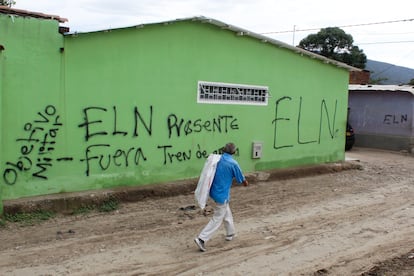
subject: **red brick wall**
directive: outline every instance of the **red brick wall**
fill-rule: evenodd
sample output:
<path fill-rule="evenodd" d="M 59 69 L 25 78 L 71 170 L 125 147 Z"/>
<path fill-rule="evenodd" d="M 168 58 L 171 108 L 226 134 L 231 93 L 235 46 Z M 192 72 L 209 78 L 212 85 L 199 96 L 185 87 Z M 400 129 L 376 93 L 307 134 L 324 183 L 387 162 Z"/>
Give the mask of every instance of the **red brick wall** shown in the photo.
<path fill-rule="evenodd" d="M 367 84 L 369 83 L 370 75 L 370 71 L 364 70 L 360 71 L 351 71 L 350 73 L 349 84 Z"/>

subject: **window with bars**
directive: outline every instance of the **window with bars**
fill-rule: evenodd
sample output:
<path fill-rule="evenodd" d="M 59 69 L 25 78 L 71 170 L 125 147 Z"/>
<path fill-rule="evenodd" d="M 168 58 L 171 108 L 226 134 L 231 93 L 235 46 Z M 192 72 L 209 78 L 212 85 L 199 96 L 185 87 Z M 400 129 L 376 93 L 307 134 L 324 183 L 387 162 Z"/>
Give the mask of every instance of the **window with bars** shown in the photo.
<path fill-rule="evenodd" d="M 197 99 L 198 103 L 223 104 L 234 104 L 257 105 L 267 105 L 268 101 L 269 94 L 268 87 L 264 86 L 237 84 L 198 81 L 198 95 Z"/>

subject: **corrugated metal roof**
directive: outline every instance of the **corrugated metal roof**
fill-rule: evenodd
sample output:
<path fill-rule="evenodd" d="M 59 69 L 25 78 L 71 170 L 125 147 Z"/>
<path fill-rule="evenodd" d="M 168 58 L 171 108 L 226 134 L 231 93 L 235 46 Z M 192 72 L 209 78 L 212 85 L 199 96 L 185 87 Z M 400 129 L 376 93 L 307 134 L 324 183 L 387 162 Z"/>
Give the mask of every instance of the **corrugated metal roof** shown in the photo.
<path fill-rule="evenodd" d="M 384 92 L 408 92 L 414 95 L 414 86 L 404 85 L 349 85 L 349 91 L 366 91 L 375 92 L 379 91 Z"/>
<path fill-rule="evenodd" d="M 68 20 L 59 16 L 55 15 L 51 15 L 35 12 L 33 12 L 25 10 L 11 8 L 7 6 L 1 6 L 0 4 L 0 13 L 14 15 L 26 17 L 40 18 L 44 19 L 48 19 L 55 20 L 61 23 L 67 22 Z"/>
<path fill-rule="evenodd" d="M 195 16 L 197 17 L 186 18 L 167 21 L 154 23 L 143 24 L 122 28 L 118 28 L 116 29 L 136 28 L 140 28 L 151 25 L 162 24 L 168 25 L 169 24 L 173 24 L 174 22 L 187 21 L 198 21 L 200 22 L 214 25 L 222 29 L 226 29 L 232 31 L 239 36 L 246 36 L 254 38 L 259 40 L 264 43 L 269 43 L 279 47 L 287 49 L 295 52 L 298 54 L 322 61 L 327 64 L 331 64 L 336 66 L 342 68 L 346 69 L 350 71 L 362 71 L 362 69 L 350 66 L 344 63 L 333 60 L 320 55 L 315 54 L 311 52 L 298 47 L 293 46 L 260 34 L 249 31 L 245 29 L 241 28 L 210 18 L 202 16 Z M 95 32 L 108 32 L 107 28 L 106 30 L 92 31 Z"/>

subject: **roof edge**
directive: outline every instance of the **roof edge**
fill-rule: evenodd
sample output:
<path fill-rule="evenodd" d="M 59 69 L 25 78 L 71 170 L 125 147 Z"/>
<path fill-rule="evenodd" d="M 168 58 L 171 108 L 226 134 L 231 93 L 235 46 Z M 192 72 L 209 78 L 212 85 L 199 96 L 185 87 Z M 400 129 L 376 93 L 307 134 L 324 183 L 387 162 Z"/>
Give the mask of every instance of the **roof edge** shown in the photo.
<path fill-rule="evenodd" d="M 414 86 L 410 85 L 381 85 L 369 84 L 365 85 L 357 84 L 349 84 L 348 89 L 350 91 L 356 91 L 377 92 L 406 92 L 410 93 L 414 96 Z"/>
<path fill-rule="evenodd" d="M 248 36 L 260 40 L 265 43 L 267 42 L 277 46 L 281 48 L 285 48 L 289 50 L 293 51 L 299 54 L 307 56 L 311 58 L 320 60 L 327 64 L 332 64 L 350 71 L 362 71 L 362 69 L 354 67 L 338 61 L 331 59 L 325 57 L 311 52 L 298 47 L 293 46 L 275 39 L 268 37 L 264 35 L 249 31 L 245 29 L 225 23 L 221 21 L 201 16 L 199 17 L 194 17 L 193 20 L 197 20 L 215 25 L 219 27 L 228 29 L 235 32 L 240 36 Z"/>
<path fill-rule="evenodd" d="M 85 33 L 106 32 L 112 30 L 132 28 L 141 28 L 147 26 L 161 24 L 171 24 L 175 22 L 190 21 L 197 21 L 214 25 L 222 29 L 227 29 L 234 32 L 239 36 L 247 36 L 261 41 L 265 43 L 269 43 L 278 46 L 278 47 L 287 49 L 308 57 L 322 61 L 324 63 L 334 65 L 340 68 L 345 69 L 349 71 L 361 71 L 364 69 L 357 68 L 335 60 L 331 59 L 325 57 L 311 52 L 298 47 L 293 46 L 275 39 L 229 24 L 215 19 L 203 16 L 194 16 L 196 17 L 191 17 L 165 21 L 149 23 L 140 24 L 132 26 L 116 28 L 112 29 L 104 29 L 95 31 L 83 32 L 76 32 L 67 33 L 67 35 L 81 34 Z"/>
<path fill-rule="evenodd" d="M 69 20 L 56 15 L 51 15 L 37 12 L 33 12 L 25 10 L 20 9 L 16 9 L 6 6 L 1 6 L 0 4 L 0 13 L 12 15 L 23 16 L 46 19 L 55 20 L 61 23 L 67 22 Z"/>

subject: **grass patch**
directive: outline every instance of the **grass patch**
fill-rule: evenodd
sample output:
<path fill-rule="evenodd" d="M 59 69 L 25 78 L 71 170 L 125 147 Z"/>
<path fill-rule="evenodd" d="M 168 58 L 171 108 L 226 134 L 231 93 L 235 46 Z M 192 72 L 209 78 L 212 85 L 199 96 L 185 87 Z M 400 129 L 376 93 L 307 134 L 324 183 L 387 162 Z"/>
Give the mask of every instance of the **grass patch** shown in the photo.
<path fill-rule="evenodd" d="M 72 214 L 75 215 L 81 215 L 88 214 L 95 210 L 97 208 L 93 205 L 90 205 L 86 206 L 82 206 L 79 208 L 75 210 L 74 210 Z"/>
<path fill-rule="evenodd" d="M 73 215 L 82 215 L 90 213 L 96 210 L 100 212 L 111 212 L 116 210 L 119 209 L 119 201 L 113 198 L 108 198 L 110 199 L 104 200 L 101 204 L 97 204 L 82 206 L 79 208 L 73 211 Z"/>
<path fill-rule="evenodd" d="M 28 213 L 22 213 L 8 214 L 4 214 L 4 217 L 5 221 L 15 223 L 20 223 L 24 225 L 33 225 L 36 223 L 47 220 L 56 216 L 54 212 L 39 210 L 40 211 L 36 211 Z"/>
<path fill-rule="evenodd" d="M 118 200 L 114 199 L 110 199 L 103 201 L 101 205 L 98 208 L 99 211 L 102 212 L 111 212 L 117 210 L 119 208 L 119 204 Z"/>
<path fill-rule="evenodd" d="M 0 227 L 5 227 L 7 222 L 12 223 L 17 223 L 23 226 L 30 226 L 55 217 L 56 213 L 50 211 L 40 210 L 30 212 L 22 212 L 10 214 L 7 213 L 3 214 L 3 218 L 0 218 Z M 119 201 L 114 198 L 110 198 L 105 200 L 99 204 L 87 205 L 74 210 L 72 214 L 75 215 L 81 215 L 90 213 L 94 211 L 105 212 L 111 212 L 119 209 Z"/>

